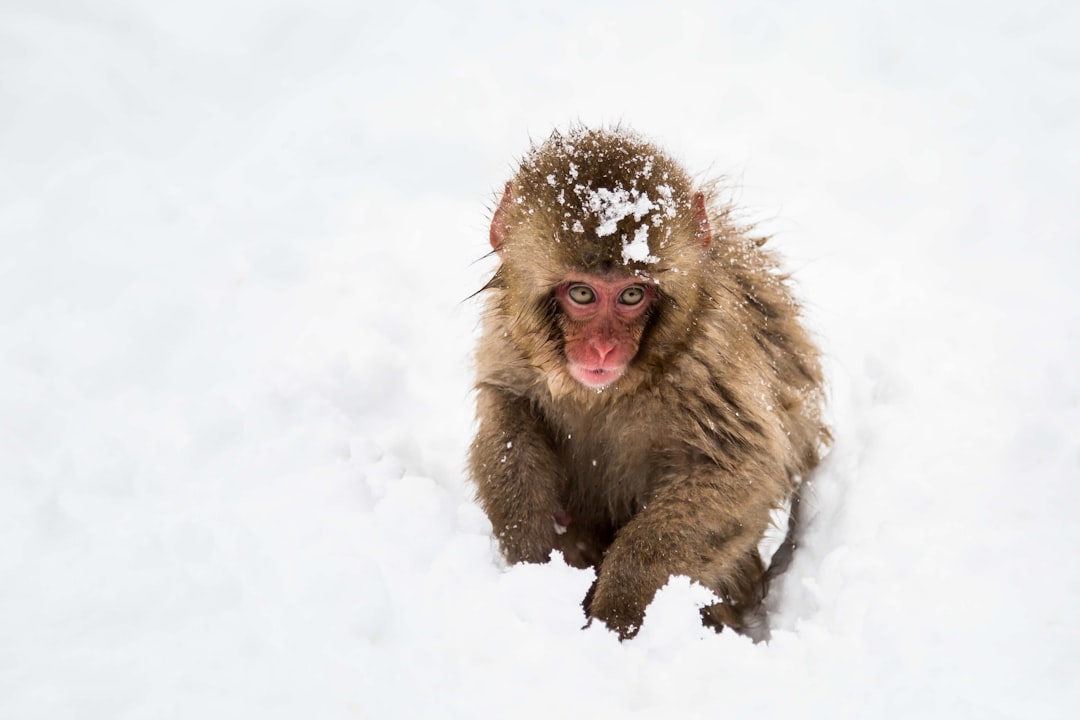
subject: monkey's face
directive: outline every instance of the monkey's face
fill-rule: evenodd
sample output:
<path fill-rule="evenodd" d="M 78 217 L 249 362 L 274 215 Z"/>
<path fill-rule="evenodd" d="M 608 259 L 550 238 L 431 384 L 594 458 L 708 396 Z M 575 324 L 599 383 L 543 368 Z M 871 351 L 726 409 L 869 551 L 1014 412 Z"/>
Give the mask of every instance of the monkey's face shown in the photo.
<path fill-rule="evenodd" d="M 657 297 L 657 291 L 652 284 L 638 277 L 575 274 L 555 288 L 554 294 L 559 310 L 567 369 L 573 378 L 589 388 L 601 389 L 618 380 L 636 355 L 648 317 Z"/>

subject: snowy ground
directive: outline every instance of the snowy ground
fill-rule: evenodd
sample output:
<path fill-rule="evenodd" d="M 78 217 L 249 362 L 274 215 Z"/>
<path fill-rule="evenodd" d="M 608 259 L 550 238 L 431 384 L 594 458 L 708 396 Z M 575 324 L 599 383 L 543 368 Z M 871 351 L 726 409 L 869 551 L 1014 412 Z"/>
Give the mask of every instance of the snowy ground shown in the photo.
<path fill-rule="evenodd" d="M 1080 7 L 1074 3 L 646 2 L 484 2 L 4 0 L 0 15 L 0 718 L 1070 718 L 1080 716 L 1080 526 L 1074 519 L 1080 500 L 1080 219 Z M 622 644 L 601 627 L 582 631 L 579 604 L 591 575 L 562 566 L 502 567 L 462 471 L 472 420 L 469 355 L 479 306 L 466 298 L 485 280 L 487 207 L 529 141 L 573 121 L 630 124 L 706 175 L 726 174 L 745 212 L 777 236 L 828 357 L 836 446 L 818 477 L 807 543 L 775 598 L 769 645 L 698 628 L 693 589 L 677 583 L 659 597 L 639 638 Z"/>

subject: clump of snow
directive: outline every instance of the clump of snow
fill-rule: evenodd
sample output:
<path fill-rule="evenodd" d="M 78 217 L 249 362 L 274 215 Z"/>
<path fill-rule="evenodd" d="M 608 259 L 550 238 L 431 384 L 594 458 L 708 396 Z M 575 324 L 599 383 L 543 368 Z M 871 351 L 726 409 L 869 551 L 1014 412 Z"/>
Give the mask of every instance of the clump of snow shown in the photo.
<path fill-rule="evenodd" d="M 673 217 L 676 211 L 670 187 L 665 185 L 660 191 L 661 196 L 655 203 L 647 192 L 643 192 L 636 187 L 626 188 L 619 185 L 613 188 L 602 187 L 594 188 L 579 184 L 574 186 L 574 192 L 583 199 L 583 205 L 598 218 L 596 236 L 603 237 L 614 234 L 618 229 L 618 224 L 628 217 L 632 217 L 637 222 L 654 210 L 662 211 L 651 216 L 651 225 L 662 225 L 663 217 Z M 632 236 L 623 235 L 622 258 L 624 263 L 636 262 L 653 263 L 659 262 L 659 258 L 651 254 L 649 246 L 649 223 L 643 223 L 636 228 Z M 575 220 L 575 231 L 581 225 Z"/>
<path fill-rule="evenodd" d="M 594 188 L 579 184 L 574 187 L 574 192 L 583 198 L 583 205 L 595 214 L 599 221 L 596 231 L 597 236 L 604 237 L 616 232 L 618 223 L 627 217 L 632 215 L 636 221 L 656 207 L 647 194 L 640 191 L 636 188 L 625 188 L 617 185 L 614 189 L 604 187 Z"/>
<path fill-rule="evenodd" d="M 675 216 L 677 211 L 675 203 L 673 199 L 673 189 L 668 184 L 659 184 L 656 189 L 660 197 L 658 204 L 663 210 L 664 215 L 670 218 Z"/>
<path fill-rule="evenodd" d="M 684 576 L 673 576 L 657 594 L 647 608 L 645 619 L 635 641 L 651 653 L 668 658 L 679 653 L 687 643 L 715 636 L 715 631 L 703 625 L 699 611 L 703 607 L 722 601 L 713 592 Z"/>
<path fill-rule="evenodd" d="M 637 228 L 631 241 L 623 243 L 622 254 L 623 263 L 635 262 L 654 263 L 659 262 L 659 258 L 650 254 L 648 242 L 648 225 L 642 225 Z"/>

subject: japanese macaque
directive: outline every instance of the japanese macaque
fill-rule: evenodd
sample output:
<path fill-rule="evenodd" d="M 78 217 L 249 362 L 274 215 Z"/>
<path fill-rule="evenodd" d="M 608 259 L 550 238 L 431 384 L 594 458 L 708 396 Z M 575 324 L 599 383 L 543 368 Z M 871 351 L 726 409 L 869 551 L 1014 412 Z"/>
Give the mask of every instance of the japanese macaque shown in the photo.
<path fill-rule="evenodd" d="M 799 321 L 799 309 L 773 256 L 734 222 L 729 208 L 713 200 L 710 185 L 696 187 L 683 169 L 652 144 L 627 131 L 575 128 L 532 148 L 506 186 L 491 222 L 490 242 L 501 263 L 487 286 L 483 335 L 476 354 L 479 429 L 470 451 L 470 472 L 502 552 L 509 562 L 545 562 L 556 549 L 574 566 L 596 568 L 597 578 L 583 603 L 586 614 L 628 638 L 637 633 L 653 595 L 674 575 L 684 575 L 714 591 L 719 601 L 701 611 L 707 624 L 755 634 L 762 621 L 759 605 L 766 591 L 766 568 L 757 548 L 775 509 L 791 501 L 830 436 L 821 418 L 822 376 L 816 347 Z"/>

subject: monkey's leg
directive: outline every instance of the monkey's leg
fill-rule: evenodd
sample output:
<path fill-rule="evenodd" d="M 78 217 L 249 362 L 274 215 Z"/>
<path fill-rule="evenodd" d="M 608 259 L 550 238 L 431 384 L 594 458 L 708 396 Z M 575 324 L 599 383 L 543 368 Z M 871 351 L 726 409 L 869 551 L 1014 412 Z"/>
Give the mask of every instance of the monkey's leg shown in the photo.
<path fill-rule="evenodd" d="M 767 639 L 768 631 L 764 610 L 761 604 L 768 587 L 765 572 L 765 566 L 756 547 L 741 559 L 735 572 L 724 575 L 726 584 L 710 587 L 721 597 L 721 602 L 704 607 L 701 612 L 704 623 L 718 631 L 725 626 L 752 637 L 756 641 Z"/>
<path fill-rule="evenodd" d="M 526 400 L 491 386 L 481 386 L 478 395 L 479 430 L 470 449 L 469 463 L 478 489 L 478 498 L 489 518 L 503 553 L 509 562 L 543 562 L 549 559 L 551 551 L 556 545 L 556 520 L 563 512 L 559 504 L 560 489 L 564 486 L 564 475 L 542 420 Z"/>
<path fill-rule="evenodd" d="M 744 478 L 702 477 L 697 473 L 664 484 L 645 507 L 618 532 L 601 565 L 589 608 L 590 616 L 601 620 L 625 638 L 634 636 L 641 625 L 645 609 L 657 591 L 672 575 L 685 575 L 718 593 L 728 607 L 709 611 L 714 620 L 740 628 L 743 613 L 754 608 L 761 599 L 763 567 L 755 549 L 768 521 L 768 508 L 746 488 L 754 487 Z"/>

